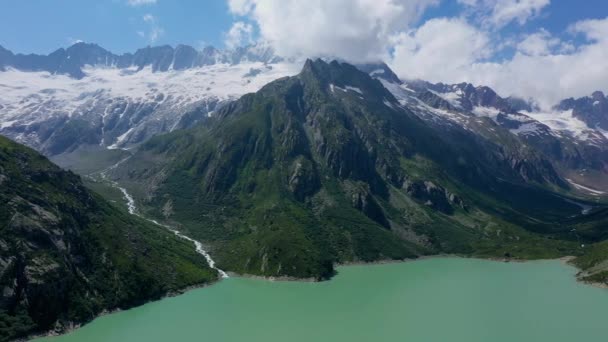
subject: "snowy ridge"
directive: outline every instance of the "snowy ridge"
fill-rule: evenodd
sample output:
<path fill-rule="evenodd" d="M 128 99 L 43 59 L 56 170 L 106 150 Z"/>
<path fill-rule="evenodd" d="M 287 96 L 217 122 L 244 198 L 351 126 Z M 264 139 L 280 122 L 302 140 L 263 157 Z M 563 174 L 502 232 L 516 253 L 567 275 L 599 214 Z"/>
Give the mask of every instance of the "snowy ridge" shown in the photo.
<path fill-rule="evenodd" d="M 221 64 L 163 72 L 154 72 L 150 66 L 138 71 L 134 68 L 122 69 L 107 67 L 87 67 L 83 69 L 86 75 L 83 79 L 75 79 L 65 75 L 52 75 L 47 72 L 26 72 L 10 69 L 0 73 L 0 133 L 49 154 L 62 153 L 62 148 L 54 146 L 53 136 L 41 131 L 42 124 L 49 128 L 81 120 L 90 131 L 84 140 L 103 147 L 128 148 L 145 140 L 153 135 L 186 126 L 197 120 L 201 120 L 226 103 L 236 99 L 246 93 L 257 91 L 264 85 L 278 78 L 295 74 L 299 71 L 300 65 L 286 63 L 266 64 L 259 62 L 235 64 Z M 184 116 L 191 121 L 183 122 Z"/>
<path fill-rule="evenodd" d="M 468 84 L 447 85 L 443 84 L 432 84 L 421 81 L 400 84 L 377 78 L 402 104 L 416 109 L 414 113 L 426 120 L 446 124 L 455 123 L 466 129 L 471 130 L 472 117 L 489 118 L 497 124 L 506 128 L 514 135 L 525 137 L 549 135 L 556 138 L 565 138 L 572 139 L 580 144 L 591 145 L 603 148 L 608 147 L 608 131 L 598 128 L 591 128 L 584 122 L 575 116 L 572 110 L 554 110 L 545 112 L 537 111 L 525 111 L 515 112 L 506 102 L 487 87 L 474 87 Z M 433 105 L 428 101 L 428 96 L 424 93 L 429 93 L 448 103 L 451 107 L 447 108 Z"/>

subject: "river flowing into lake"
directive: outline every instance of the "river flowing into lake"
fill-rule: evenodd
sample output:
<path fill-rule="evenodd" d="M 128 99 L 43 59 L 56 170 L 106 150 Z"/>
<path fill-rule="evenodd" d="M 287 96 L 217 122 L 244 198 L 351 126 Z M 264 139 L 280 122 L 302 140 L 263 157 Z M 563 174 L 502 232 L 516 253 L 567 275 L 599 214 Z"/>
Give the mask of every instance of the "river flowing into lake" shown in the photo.
<path fill-rule="evenodd" d="M 575 269 L 558 261 L 542 261 L 523 263 L 506 263 L 472 259 L 438 258 L 404 263 L 339 267 L 335 279 L 320 283 L 298 282 L 272 282 L 263 280 L 233 277 L 206 288 L 194 290 L 177 297 L 165 299 L 130 310 L 102 317 L 68 335 L 41 340 L 46 342 L 101 341 L 207 341 L 211 342 L 232 341 L 276 342 L 322 341 L 503 342 L 605 341 L 608 333 L 608 291 L 575 282 Z"/>
<path fill-rule="evenodd" d="M 161 223 L 155 220 L 144 217 L 138 213 L 136 203 L 133 197 L 129 193 L 126 188 L 122 187 L 117 183 L 109 179 L 108 173 L 116 168 L 132 157 L 130 156 L 125 158 L 99 173 L 103 181 L 108 183 L 120 191 L 124 198 L 129 214 L 137 216 L 146 220 L 154 224 L 162 227 L 172 232 L 180 238 L 191 242 L 194 244 L 196 252 L 204 257 L 208 264 L 212 269 L 216 270 L 221 278 L 229 278 L 228 274 L 224 271 L 218 268 L 214 260 L 208 252 L 203 247 L 202 243 L 185 235 L 175 228 L 171 226 Z"/>

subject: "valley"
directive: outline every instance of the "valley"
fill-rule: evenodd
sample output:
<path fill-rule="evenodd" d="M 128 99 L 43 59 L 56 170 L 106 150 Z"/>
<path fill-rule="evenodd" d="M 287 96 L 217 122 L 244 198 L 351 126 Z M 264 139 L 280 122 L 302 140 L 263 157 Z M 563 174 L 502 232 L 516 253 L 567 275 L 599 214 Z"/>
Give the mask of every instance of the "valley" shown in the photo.
<path fill-rule="evenodd" d="M 572 291 L 588 291 L 573 279 L 601 286 L 608 285 L 608 139 L 603 123 L 605 96 L 598 91 L 588 98 L 565 100 L 550 110 L 538 108 L 533 101 L 501 97 L 490 88 L 466 83 L 451 85 L 401 79 L 384 63 L 357 65 L 328 59 L 287 60 L 257 46 L 228 51 L 162 47 L 138 50 L 135 54 L 115 55 L 93 44 L 79 43 L 56 54 L 64 61 L 57 65 L 41 63 L 50 56 L 38 56 L 36 64 L 12 53 L 0 65 L 0 88 L 6 91 L 0 99 L 0 133 L 15 141 L 0 137 L 0 188 L 6 208 L 0 217 L 0 284 L 5 289 L 0 300 L 0 330 L 4 341 L 49 331 L 61 334 L 109 310 L 131 308 L 189 288 L 225 280 L 206 291 L 229 291 L 234 285 L 246 293 L 253 287 L 275 287 L 239 277 L 316 280 L 315 288 L 331 288 L 350 272 L 346 264 L 397 262 L 449 255 L 468 259 L 422 260 L 411 265 L 434 263 L 451 277 L 450 267 L 494 273 L 498 283 L 484 284 L 484 291 L 506 291 L 502 265 L 478 260 L 537 261 L 517 267 L 521 283 L 541 289 L 544 283 L 530 278 L 529 268 L 563 280 L 566 273 Z M 141 327 L 119 330 L 121 337 L 92 333 L 103 340 L 143 334 Z M 544 260 L 569 257 L 578 270 Z M 183 306 L 211 317 L 221 303 L 215 301 L 211 310 Z M 399 272 L 411 263 L 390 265 Z M 117 318 L 97 319 L 92 327 Z M 142 312 L 164 301 L 133 310 Z M 411 276 L 418 277 L 430 271 L 420 269 Z M 358 279 L 374 278 L 363 270 Z M 223 328 L 210 333 L 221 337 Z M 396 308 L 394 313 L 413 316 Z M 440 305 L 427 310 L 445 310 Z"/>

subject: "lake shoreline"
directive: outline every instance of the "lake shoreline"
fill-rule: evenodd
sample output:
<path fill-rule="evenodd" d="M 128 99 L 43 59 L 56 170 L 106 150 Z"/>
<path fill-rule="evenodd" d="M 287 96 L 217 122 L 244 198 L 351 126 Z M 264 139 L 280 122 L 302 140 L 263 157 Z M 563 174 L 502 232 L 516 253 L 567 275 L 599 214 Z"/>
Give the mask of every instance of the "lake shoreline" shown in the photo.
<path fill-rule="evenodd" d="M 367 266 L 393 264 L 401 264 L 435 259 L 448 258 L 468 259 L 477 260 L 498 262 L 507 263 L 526 263 L 540 261 L 558 261 L 579 271 L 574 275 L 577 282 L 586 285 L 598 288 L 608 289 L 608 284 L 596 282 L 592 282 L 581 280 L 578 276 L 581 271 L 581 269 L 571 262 L 577 257 L 573 256 L 565 256 L 557 258 L 541 259 L 527 259 L 496 257 L 485 258 L 481 257 L 472 257 L 454 254 L 438 254 L 436 255 L 429 255 L 421 256 L 417 258 L 397 260 L 387 259 L 368 262 L 362 261 L 353 261 L 336 264 L 335 267 Z M 241 274 L 233 272 L 227 272 L 230 277 L 242 278 L 267 281 L 272 282 L 315 282 L 332 281 L 333 275 L 330 279 L 318 280 L 315 278 L 301 278 L 285 276 L 275 277 L 277 276 L 263 276 L 247 274 Z"/>
<path fill-rule="evenodd" d="M 397 264 L 402 264 L 421 261 L 446 258 L 459 259 L 466 259 L 507 263 L 526 263 L 538 261 L 557 261 L 581 271 L 578 267 L 571 262 L 577 257 L 573 256 L 566 256 L 558 258 L 548 259 L 530 259 L 502 258 L 494 257 L 490 258 L 474 257 L 452 254 L 439 254 L 437 255 L 427 255 L 412 259 L 394 260 L 388 259 L 369 262 L 359 261 L 354 261 L 336 264 L 335 267 L 367 266 Z M 72 322 L 68 322 L 65 328 L 61 330 L 55 330 L 44 333 L 31 335 L 23 339 L 14 340 L 15 342 L 28 341 L 34 339 L 46 337 L 56 337 L 68 334 L 88 324 L 94 320 L 104 316 L 130 310 L 157 301 L 182 295 L 188 292 L 216 285 L 224 280 L 223 278 L 219 278 L 212 282 L 188 286 L 182 289 L 172 291 L 157 299 L 150 300 L 140 305 L 127 309 L 104 310 L 87 322 L 76 324 Z M 334 277 L 320 281 L 315 278 L 302 278 L 282 276 L 283 277 L 253 275 L 249 274 L 241 274 L 233 272 L 227 272 L 229 277 L 251 279 L 272 282 L 299 282 L 310 283 L 326 281 L 331 281 Z M 578 283 L 602 289 L 608 289 L 608 284 L 591 282 L 581 280 L 576 272 L 575 278 Z"/>

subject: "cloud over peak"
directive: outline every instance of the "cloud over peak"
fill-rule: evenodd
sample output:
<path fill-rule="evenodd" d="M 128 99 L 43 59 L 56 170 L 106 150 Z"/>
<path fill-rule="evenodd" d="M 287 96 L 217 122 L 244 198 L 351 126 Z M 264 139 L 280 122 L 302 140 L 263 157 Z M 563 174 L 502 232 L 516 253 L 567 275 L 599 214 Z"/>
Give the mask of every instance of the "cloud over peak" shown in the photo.
<path fill-rule="evenodd" d="M 492 57 L 501 49 L 491 39 L 492 34 L 460 19 L 443 19 L 430 19 L 416 29 L 401 35 L 401 39 L 396 41 L 393 55 L 389 62 L 399 76 L 407 79 L 418 78 L 436 82 L 458 83 L 469 82 L 478 85 L 488 85 L 504 96 L 514 95 L 519 97 L 535 99 L 541 107 L 548 109 L 563 98 L 586 96 L 594 91 L 608 89 L 608 37 L 608 18 L 599 20 L 585 20 L 573 24 L 568 31 L 574 34 L 581 34 L 587 38 L 587 42 L 576 46 L 552 35 L 544 29 L 523 36 L 516 42 L 514 56 L 501 60 Z"/>
<path fill-rule="evenodd" d="M 227 46 L 232 47 L 256 41 L 264 42 L 273 47 L 278 54 L 287 57 L 334 57 L 357 63 L 384 60 L 404 79 L 422 79 L 434 82 L 457 83 L 466 82 L 493 87 L 502 95 L 536 99 L 546 109 L 565 97 L 586 95 L 598 89 L 608 89 L 608 23 L 608 18 L 577 21 L 564 32 L 551 32 L 541 27 L 531 28 L 530 22 L 542 17 L 551 4 L 549 0 L 458 0 L 459 12 L 450 16 L 436 17 L 419 22 L 428 9 L 441 4 L 439 0 L 228 0 L 230 12 L 237 18 L 232 28 L 225 36 Z"/>
<path fill-rule="evenodd" d="M 438 4 L 439 0 L 311 0 L 307 1 L 287 0 L 229 0 L 229 7 L 232 13 L 238 16 L 245 17 L 256 25 L 259 32 L 260 39 L 271 44 L 279 54 L 291 57 L 317 57 L 330 56 L 343 58 L 356 62 L 378 60 L 384 57 L 394 34 L 407 28 L 419 18 L 427 7 Z"/>

